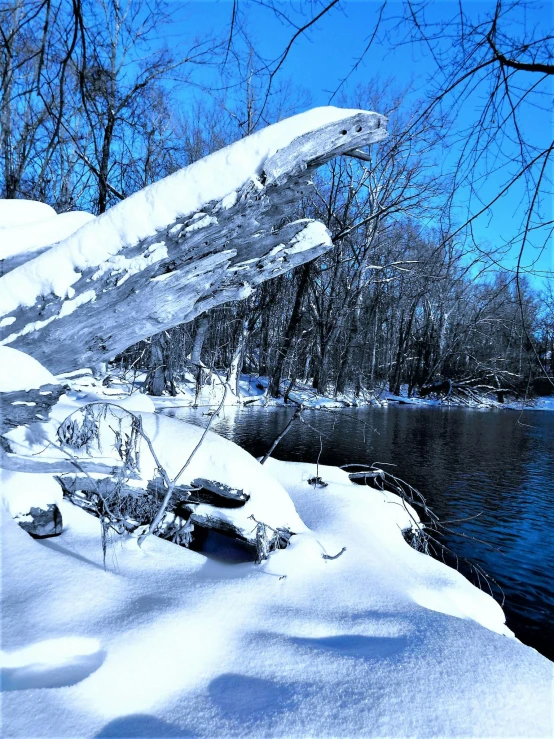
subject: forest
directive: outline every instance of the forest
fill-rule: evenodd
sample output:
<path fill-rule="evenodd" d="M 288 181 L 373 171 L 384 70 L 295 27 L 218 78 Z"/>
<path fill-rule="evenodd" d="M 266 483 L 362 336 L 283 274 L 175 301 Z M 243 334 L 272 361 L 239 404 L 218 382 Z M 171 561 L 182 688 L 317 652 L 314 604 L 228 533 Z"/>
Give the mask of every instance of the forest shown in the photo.
<path fill-rule="evenodd" d="M 436 162 L 452 112 L 429 104 L 423 113 L 408 91 L 397 90 L 377 79 L 340 91 L 340 106 L 380 111 L 389 117 L 389 138 L 356 156 L 337 158 L 318 170 L 312 190 L 287 213 L 287 219 L 318 218 L 330 231 L 333 250 L 259 287 L 246 299 L 212 308 L 193 321 L 173 327 L 129 347 L 114 359 L 123 370 L 148 372 L 146 387 L 151 394 L 173 393 L 186 372 L 192 371 L 201 386 L 215 369 L 234 385 L 242 372 L 266 378 L 267 394 L 286 399 L 297 381 L 312 387 L 317 393 L 340 396 L 348 389 L 356 399 L 372 397 L 386 387 L 394 395 L 452 391 L 452 383 L 465 394 L 490 393 L 502 401 L 506 392 L 521 396 L 550 393 L 554 339 L 554 295 L 551 282 L 506 266 L 493 233 L 487 243 L 475 243 L 469 226 L 455 212 L 452 202 L 460 173 L 442 173 Z M 36 0 L 2 3 L 0 182 L 1 197 L 41 200 L 60 213 L 79 210 L 98 215 L 139 189 L 301 108 L 306 102 L 292 79 L 280 80 L 277 65 L 264 65 L 237 6 L 230 28 L 190 40 L 185 53 L 160 41 L 160 32 L 172 24 L 171 7 L 160 4 L 80 1 L 48 2 Z M 212 90 L 214 69 L 220 84 Z"/>

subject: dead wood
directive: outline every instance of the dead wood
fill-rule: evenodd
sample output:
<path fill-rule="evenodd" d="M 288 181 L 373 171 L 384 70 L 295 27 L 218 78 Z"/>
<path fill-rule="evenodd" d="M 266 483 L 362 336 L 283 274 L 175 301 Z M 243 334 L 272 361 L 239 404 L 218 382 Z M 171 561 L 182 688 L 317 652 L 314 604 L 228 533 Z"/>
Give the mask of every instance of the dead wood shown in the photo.
<path fill-rule="evenodd" d="M 48 417 L 50 410 L 57 402 L 60 397 L 68 388 L 63 385 L 48 384 L 36 389 L 0 393 L 0 434 L 6 433 L 9 429 L 19 426 L 27 425 L 36 422 L 44 422 Z"/>
<path fill-rule="evenodd" d="M 200 213 L 193 213 L 170 223 L 155 234 L 123 248 L 117 256 L 124 260 L 133 260 L 133 271 L 87 267 L 74 285 L 71 297 L 61 298 L 53 294 L 43 296 L 30 307 L 22 306 L 10 313 L 8 322 L 0 331 L 0 341 L 30 354 L 54 373 L 93 366 L 109 360 L 137 341 L 180 323 L 189 321 L 208 309 L 225 302 L 247 297 L 255 286 L 315 258 L 332 247 L 330 236 L 321 224 L 314 230 L 314 221 L 304 220 L 286 223 L 298 202 L 312 186 L 314 171 L 334 157 L 383 139 L 386 135 L 386 118 L 375 113 L 359 112 L 341 121 L 325 125 L 296 139 L 267 160 L 261 173 L 237 192 L 235 205 L 226 209 L 218 202 L 207 203 Z M 43 269 L 39 257 L 0 278 L 0 285 L 21 270 Z M 161 241 L 160 258 L 154 262 L 152 255 Z"/>
<path fill-rule="evenodd" d="M 277 446 L 284 437 L 288 432 L 294 423 L 300 416 L 303 410 L 302 406 L 298 406 L 287 424 L 284 428 L 282 432 L 278 435 L 263 458 L 260 460 L 260 464 L 264 464 L 271 455 Z"/>

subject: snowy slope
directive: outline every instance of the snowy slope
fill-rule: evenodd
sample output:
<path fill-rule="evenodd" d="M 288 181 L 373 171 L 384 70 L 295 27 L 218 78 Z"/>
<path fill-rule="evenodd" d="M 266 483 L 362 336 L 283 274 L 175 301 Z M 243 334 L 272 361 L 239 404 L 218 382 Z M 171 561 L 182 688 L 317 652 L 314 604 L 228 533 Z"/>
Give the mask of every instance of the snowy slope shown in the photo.
<path fill-rule="evenodd" d="M 42 365 L 32 357 L 18 350 L 8 347 L 0 346 L 0 393 L 34 389 L 49 384 L 58 384 L 57 379 Z"/>
<path fill-rule="evenodd" d="M 32 224 L 56 216 L 56 211 L 50 206 L 44 203 L 38 201 L 18 199 L 0 199 L 0 229 L 7 229 L 28 224 Z"/>
<path fill-rule="evenodd" d="M 195 513 L 208 516 L 216 510 L 219 518 L 232 524 L 249 539 L 257 526 L 250 516 L 274 528 L 286 528 L 296 533 L 306 529 L 285 490 L 250 454 L 231 442 L 209 431 L 178 483 L 187 485 L 197 478 L 213 480 L 243 491 L 250 499 L 240 508 L 224 509 L 202 504 L 195 505 Z M 5 433 L 13 451 L 21 456 L 42 461 L 66 460 L 67 456 L 60 450 L 56 435 L 57 428 L 71 413 L 84 404 L 98 400 L 111 402 L 141 416 L 143 430 L 150 440 L 159 461 L 172 479 L 177 475 L 201 439 L 204 431 L 197 426 L 150 412 L 151 401 L 145 396 L 135 395 L 125 398 L 107 398 L 100 395 L 71 393 L 62 397 L 53 409 L 47 423 L 34 423 L 31 428 L 20 427 Z M 106 464 L 110 467 L 121 465 L 121 460 L 117 453 L 113 428 L 117 427 L 117 415 L 112 415 L 100 423 L 100 443 L 94 447 L 73 452 L 75 457 Z M 129 484 L 145 488 L 148 481 L 157 476 L 157 463 L 146 444 L 143 440 L 140 449 L 140 480 L 130 480 Z M 42 495 L 29 491 L 29 506 L 43 505 L 47 502 L 58 502 L 54 499 L 46 501 Z M 123 433 L 127 430 L 131 420 L 128 415 L 119 414 L 123 419 Z"/>
<path fill-rule="evenodd" d="M 512 638 L 499 605 L 453 570 L 407 546 L 401 532 L 412 520 L 398 497 L 350 483 L 345 471 L 320 465 L 319 474 L 329 486 L 315 490 L 308 482 L 316 466 L 269 461 L 263 467 L 238 446 L 209 432 L 186 476 L 204 476 L 242 488 L 252 496 L 246 506 L 228 512 L 241 526 L 252 526 L 248 513 L 270 524 L 290 527 L 295 533 L 288 548 L 272 554 L 263 565 L 226 563 L 150 536 L 139 549 L 135 535 L 110 539 L 104 568 L 99 520 L 62 499 L 57 484 L 50 475 L 0 471 L 2 592 L 1 715 L 3 736 L 8 737 L 250 737 L 538 737 L 551 735 L 554 664 Z M 107 397 L 141 415 L 145 428 L 169 473 L 174 475 L 199 439 L 202 429 L 151 413 L 152 402 L 144 396 L 116 397 L 110 389 L 94 387 L 92 379 L 87 389 L 62 396 L 49 421 L 6 434 L 19 453 L 45 461 L 60 453 L 48 445 L 59 422 L 82 404 Z M 11 518 L 31 505 L 54 503 L 60 506 L 65 527 L 61 537 L 35 541 Z M 103 430 L 103 448 L 93 455 L 112 463 L 117 457 Z M 153 459 L 144 451 L 140 466 L 145 479 L 153 475 Z M 15 357 L 10 366 L 13 377 L 29 358 Z M 22 384 L 41 380 L 34 366 Z"/>
<path fill-rule="evenodd" d="M 108 548 L 107 571 L 103 570 L 98 521 L 67 503 L 61 504 L 66 530 L 57 540 L 33 541 L 5 513 L 2 518 L 4 670 L 2 720 L 5 737 L 197 736 L 202 737 L 548 736 L 551 729 L 552 663 L 500 632 L 504 631 L 501 608 L 452 571 L 406 546 L 399 532 L 404 510 L 387 502 L 376 492 L 349 484 L 341 470 L 319 468 L 330 487 L 315 491 L 306 481 L 314 467 L 271 462 L 269 469 L 287 487 L 310 530 L 293 538 L 291 546 L 262 565 L 226 565 L 152 537 L 139 550 L 134 539 L 115 542 Z M 321 553 L 335 554 L 343 545 L 348 548 L 338 560 L 325 561 Z"/>

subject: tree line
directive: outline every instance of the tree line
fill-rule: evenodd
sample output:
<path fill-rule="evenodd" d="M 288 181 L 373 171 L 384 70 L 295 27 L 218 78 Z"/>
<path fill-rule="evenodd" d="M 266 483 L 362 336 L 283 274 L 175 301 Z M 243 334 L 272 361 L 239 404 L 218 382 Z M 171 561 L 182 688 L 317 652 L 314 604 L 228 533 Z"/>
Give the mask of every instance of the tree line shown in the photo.
<path fill-rule="evenodd" d="M 406 391 L 410 395 L 449 390 L 445 383 L 454 383 L 467 396 L 486 393 L 502 401 L 507 393 L 523 396 L 534 392 L 549 393 L 549 382 L 542 380 L 544 369 L 551 374 L 554 343 L 553 292 L 539 293 L 524 279 L 518 289 L 514 277 L 502 271 L 486 271 L 477 277 L 458 245 L 438 232 L 427 232 L 411 220 L 396 222 L 375 237 L 365 260 L 360 258 L 360 243 L 354 237 L 343 241 L 333 251 L 291 273 L 264 284 L 246 302 L 226 304 L 203 315 L 190 324 L 182 325 L 130 348 L 117 359 L 123 368 L 148 371 L 147 387 L 151 393 L 176 392 L 178 383 L 190 370 L 196 375 L 199 388 L 214 370 L 226 377 L 235 393 L 240 371 L 261 379 L 271 396 L 288 398 L 298 382 L 313 387 L 315 392 L 336 396 L 346 393 L 362 401 L 385 389 L 397 395 Z"/>

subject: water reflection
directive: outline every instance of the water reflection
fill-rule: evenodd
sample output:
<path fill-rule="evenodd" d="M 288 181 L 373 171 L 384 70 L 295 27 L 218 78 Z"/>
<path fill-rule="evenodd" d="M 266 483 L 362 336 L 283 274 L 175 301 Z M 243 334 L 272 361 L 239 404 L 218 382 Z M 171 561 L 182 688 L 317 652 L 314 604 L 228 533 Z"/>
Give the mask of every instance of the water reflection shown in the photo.
<path fill-rule="evenodd" d="M 351 462 L 395 464 L 389 469 L 419 489 L 435 512 L 445 521 L 456 521 L 451 528 L 472 538 L 465 539 L 449 534 L 443 541 L 458 553 L 478 563 L 500 583 L 506 594 L 505 608 L 509 625 L 520 639 L 554 660 L 554 510 L 554 414 L 545 412 L 473 411 L 461 409 L 427 409 L 391 406 L 387 408 L 350 409 L 330 412 L 314 411 L 304 413 L 307 421 L 321 432 L 321 463 L 339 465 Z M 262 455 L 286 424 L 294 409 L 228 408 L 211 428 L 258 456 Z M 275 454 L 277 458 L 294 461 L 316 461 L 320 452 L 320 436 L 305 425 L 297 423 L 282 441 Z M 189 409 L 179 409 L 173 413 L 184 420 L 205 425 L 208 417 Z M 493 549 L 474 539 L 484 539 Z"/>

